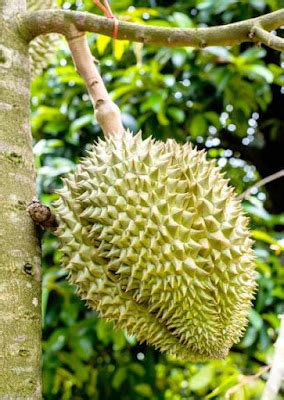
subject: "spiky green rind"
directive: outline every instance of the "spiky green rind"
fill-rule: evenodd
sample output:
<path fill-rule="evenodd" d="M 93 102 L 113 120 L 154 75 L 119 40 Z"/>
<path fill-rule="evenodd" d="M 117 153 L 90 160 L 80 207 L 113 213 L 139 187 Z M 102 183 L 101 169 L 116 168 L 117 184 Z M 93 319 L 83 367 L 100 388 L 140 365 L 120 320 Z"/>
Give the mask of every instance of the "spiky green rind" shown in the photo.
<path fill-rule="evenodd" d="M 70 281 L 78 286 L 79 295 L 105 319 L 114 321 L 118 328 L 124 328 L 139 339 L 180 358 L 195 360 L 225 357 L 233 343 L 238 342 L 244 331 L 255 287 L 254 260 L 247 224 L 247 218 L 243 215 L 240 204 L 213 161 L 207 161 L 204 152 L 193 149 L 190 144 L 180 145 L 173 140 L 162 143 L 152 139 L 142 140 L 140 133 L 135 136 L 127 131 L 124 137 L 114 136 L 96 144 L 79 166 L 77 172 L 66 179 L 57 204 L 57 214 L 59 221 L 58 235 L 63 245 L 63 265 L 68 270 Z"/>
<path fill-rule="evenodd" d="M 55 53 L 58 42 L 58 34 L 49 34 L 40 36 L 31 41 L 29 45 L 29 50 L 31 70 L 31 75 L 32 79 L 41 74 L 43 70 L 47 67 Z M 27 5 L 28 11 L 33 11 L 43 9 L 49 9 L 57 7 L 57 0 L 28 0 Z"/>

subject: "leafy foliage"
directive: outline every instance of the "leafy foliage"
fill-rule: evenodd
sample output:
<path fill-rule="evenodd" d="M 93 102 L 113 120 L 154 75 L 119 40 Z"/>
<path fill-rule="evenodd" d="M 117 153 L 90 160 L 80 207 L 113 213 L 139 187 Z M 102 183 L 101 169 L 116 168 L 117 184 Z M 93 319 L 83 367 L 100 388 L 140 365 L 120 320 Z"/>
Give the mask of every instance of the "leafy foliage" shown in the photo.
<path fill-rule="evenodd" d="M 284 217 L 277 201 L 280 183 L 255 190 L 243 206 L 250 217 L 255 246 L 259 288 L 250 318 L 250 324 L 242 341 L 222 362 L 190 363 L 180 362 L 136 343 L 126 332 L 117 332 L 94 313 L 88 310 L 75 294 L 75 289 L 68 284 L 60 267 L 60 256 L 56 239 L 44 233 L 44 258 L 43 303 L 44 395 L 46 399 L 153 399 L 171 399 L 175 400 L 196 399 L 259 399 L 264 385 L 263 376 L 237 387 L 230 396 L 227 391 L 244 380 L 244 376 L 255 374 L 266 364 L 270 362 L 279 324 L 277 315 L 284 312 L 283 234 L 281 233 Z M 280 54 L 272 50 L 245 45 L 232 48 L 213 47 L 204 50 L 159 48 L 115 41 L 101 36 L 90 35 L 89 39 L 94 55 L 100 59 L 100 68 L 110 92 L 121 108 L 125 126 L 135 131 L 142 128 L 144 137 L 150 135 L 163 140 L 171 136 L 180 142 L 191 140 L 200 148 L 207 148 L 209 158 L 215 158 L 238 191 L 242 192 L 261 177 L 272 173 L 281 160 L 278 151 L 282 122 L 278 119 L 279 97 L 283 81 Z M 92 108 L 82 80 L 74 70 L 67 45 L 61 41 L 55 63 L 33 82 L 32 109 L 31 119 L 35 143 L 34 150 L 38 174 L 38 190 L 44 202 L 51 203 L 57 196 L 53 193 L 61 186 L 60 177 L 74 168 L 80 158 L 101 133 L 94 120 Z M 192 27 L 232 22 L 255 16 L 282 7 L 279 0 L 248 0 L 240 2 L 230 0 L 158 1 L 112 1 L 113 9 L 121 18 L 140 23 L 177 27 Z M 92 2 L 85 0 L 84 5 L 79 1 L 62 2 L 63 7 L 97 12 Z"/>

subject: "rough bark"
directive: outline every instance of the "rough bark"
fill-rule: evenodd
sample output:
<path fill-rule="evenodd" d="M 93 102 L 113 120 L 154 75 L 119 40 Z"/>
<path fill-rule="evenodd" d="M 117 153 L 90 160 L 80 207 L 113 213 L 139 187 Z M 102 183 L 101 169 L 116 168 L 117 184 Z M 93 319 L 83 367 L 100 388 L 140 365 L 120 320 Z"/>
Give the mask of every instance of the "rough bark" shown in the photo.
<path fill-rule="evenodd" d="M 35 174 L 33 165 L 32 142 L 28 119 L 29 115 L 29 64 L 27 43 L 23 42 L 17 33 L 15 26 L 11 22 L 12 18 L 19 12 L 24 12 L 26 7 L 25 0 L 0 0 L 0 328 L 0 400 L 27 399 L 32 400 L 41 398 L 41 316 L 40 293 L 41 289 L 40 268 L 40 250 L 34 225 L 26 210 L 27 205 L 31 202 L 35 194 Z"/>

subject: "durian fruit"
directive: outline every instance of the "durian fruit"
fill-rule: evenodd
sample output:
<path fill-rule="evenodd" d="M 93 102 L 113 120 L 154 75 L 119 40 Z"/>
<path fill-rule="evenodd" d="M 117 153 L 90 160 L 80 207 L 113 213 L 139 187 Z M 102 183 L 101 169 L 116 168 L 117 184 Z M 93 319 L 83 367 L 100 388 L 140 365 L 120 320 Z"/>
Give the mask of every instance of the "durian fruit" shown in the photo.
<path fill-rule="evenodd" d="M 33 80 L 36 76 L 41 74 L 43 70 L 47 67 L 50 61 L 56 50 L 56 48 L 59 42 L 59 36 L 56 34 L 48 34 L 39 36 L 32 40 L 29 45 L 29 50 L 31 70 L 31 77 Z M 42 9 L 49 9 L 57 7 L 57 0 L 27 0 L 27 7 L 28 11 L 34 11 Z"/>
<path fill-rule="evenodd" d="M 189 144 L 180 145 L 171 139 L 164 143 L 150 138 L 143 140 L 140 133 L 136 135 L 126 131 L 123 137 L 117 135 L 98 141 L 78 167 L 77 172 L 65 179 L 56 208 L 59 225 L 57 233 L 62 243 L 63 265 L 69 273 L 69 280 L 77 285 L 80 296 L 106 320 L 114 321 L 117 328 L 124 328 L 141 342 L 145 341 L 159 349 L 183 359 L 200 360 L 225 357 L 233 343 L 238 342 L 245 329 L 247 317 L 255 289 L 254 258 L 247 226 L 248 221 L 242 212 L 240 203 L 220 171 L 213 161 L 207 161 L 204 151 L 198 151 Z"/>

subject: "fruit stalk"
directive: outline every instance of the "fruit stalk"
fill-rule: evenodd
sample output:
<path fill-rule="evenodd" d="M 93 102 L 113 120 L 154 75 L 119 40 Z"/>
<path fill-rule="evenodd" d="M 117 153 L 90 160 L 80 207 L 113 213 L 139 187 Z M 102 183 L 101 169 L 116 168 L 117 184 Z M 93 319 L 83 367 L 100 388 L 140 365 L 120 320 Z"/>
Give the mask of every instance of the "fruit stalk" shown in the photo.
<path fill-rule="evenodd" d="M 119 108 L 112 100 L 105 86 L 102 78 L 96 66 L 87 41 L 86 35 L 74 28 L 69 36 L 67 36 L 68 43 L 71 51 L 73 60 L 77 71 L 84 80 L 90 96 L 94 109 L 96 118 L 102 129 L 106 137 L 113 134 L 123 133 L 124 129 L 121 118 L 121 114 Z"/>

